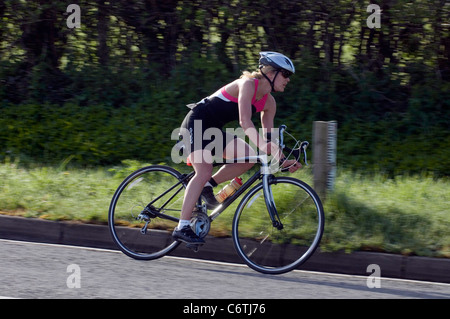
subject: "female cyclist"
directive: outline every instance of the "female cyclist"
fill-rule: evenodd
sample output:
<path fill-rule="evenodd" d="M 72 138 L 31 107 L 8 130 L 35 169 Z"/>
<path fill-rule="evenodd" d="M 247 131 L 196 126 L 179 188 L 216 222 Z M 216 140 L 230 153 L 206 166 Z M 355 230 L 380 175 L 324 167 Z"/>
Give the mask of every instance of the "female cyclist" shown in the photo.
<path fill-rule="evenodd" d="M 223 146 L 223 158 L 230 159 L 247 156 L 254 156 L 255 152 L 244 140 L 225 133 L 222 129 L 225 124 L 234 120 L 238 120 L 241 127 L 250 141 L 266 154 L 270 154 L 281 163 L 283 167 L 289 167 L 289 172 L 294 172 L 302 166 L 294 160 L 284 160 L 284 156 L 276 144 L 271 142 L 269 136 L 262 137 L 258 132 L 251 119 L 253 113 L 260 112 L 261 124 L 265 132 L 269 132 L 273 128 L 276 109 L 276 102 L 270 92 L 283 92 L 289 81 L 289 77 L 296 72 L 291 60 L 282 54 L 275 52 L 260 52 L 259 71 L 251 73 L 246 72 L 238 79 L 228 84 L 210 96 L 195 104 L 191 111 L 186 116 L 181 126 L 181 131 L 188 132 L 190 143 L 186 143 L 188 158 L 196 173 L 187 186 L 184 199 L 180 220 L 172 235 L 173 239 L 192 244 L 203 244 L 204 240 L 199 237 L 194 233 L 189 225 L 193 210 L 199 197 L 202 196 L 208 207 L 212 208 L 218 205 L 213 192 L 213 187 L 242 174 L 252 167 L 254 163 L 232 163 L 224 165 L 212 177 L 214 152 L 206 147 L 212 141 L 201 139 L 200 143 L 195 143 L 196 138 L 203 137 L 203 133 L 209 128 L 219 128 L 222 135 L 222 141 L 228 141 Z M 201 120 L 201 125 L 194 123 Z"/>

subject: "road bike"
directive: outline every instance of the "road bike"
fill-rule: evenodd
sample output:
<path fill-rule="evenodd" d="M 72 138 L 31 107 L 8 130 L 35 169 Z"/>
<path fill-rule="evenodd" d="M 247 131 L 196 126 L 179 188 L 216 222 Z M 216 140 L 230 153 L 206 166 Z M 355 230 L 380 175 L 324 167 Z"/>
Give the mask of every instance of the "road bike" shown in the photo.
<path fill-rule="evenodd" d="M 199 198 L 191 220 L 191 226 L 198 236 L 205 238 L 209 232 L 211 223 L 233 203 L 242 196 L 233 218 L 231 235 L 237 253 L 249 267 L 262 273 L 271 274 L 281 274 L 292 270 L 303 264 L 314 252 L 319 245 L 324 229 L 324 215 L 323 206 L 319 197 L 309 185 L 298 179 L 286 176 L 274 176 L 273 171 L 273 161 L 269 161 L 267 154 L 233 159 L 233 162 L 255 161 L 260 168 L 235 192 L 209 214 L 205 203 Z M 125 254 L 138 260 L 151 260 L 167 255 L 179 246 L 181 242 L 173 240 L 171 234 L 178 223 L 186 187 L 195 172 L 182 173 L 171 167 L 163 165 L 152 165 L 137 170 L 124 179 L 114 194 L 109 208 L 108 225 L 114 241 Z M 278 144 L 285 154 L 286 158 L 296 158 L 298 162 L 302 158 L 307 166 L 307 141 L 300 142 L 296 140 L 293 149 L 284 145 L 285 134 L 290 134 L 286 130 L 286 126 L 282 125 L 279 129 Z M 199 250 L 199 245 L 186 245 L 195 251 Z M 216 167 L 227 163 L 214 163 Z"/>

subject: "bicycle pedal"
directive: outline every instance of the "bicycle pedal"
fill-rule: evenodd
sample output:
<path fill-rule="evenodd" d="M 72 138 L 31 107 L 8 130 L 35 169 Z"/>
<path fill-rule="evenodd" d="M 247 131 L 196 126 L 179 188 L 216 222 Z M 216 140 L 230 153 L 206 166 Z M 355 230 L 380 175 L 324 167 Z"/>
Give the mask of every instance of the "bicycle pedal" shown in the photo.
<path fill-rule="evenodd" d="M 186 244 L 186 247 L 194 251 L 194 252 L 198 252 L 200 246 L 204 245 L 202 244 Z"/>

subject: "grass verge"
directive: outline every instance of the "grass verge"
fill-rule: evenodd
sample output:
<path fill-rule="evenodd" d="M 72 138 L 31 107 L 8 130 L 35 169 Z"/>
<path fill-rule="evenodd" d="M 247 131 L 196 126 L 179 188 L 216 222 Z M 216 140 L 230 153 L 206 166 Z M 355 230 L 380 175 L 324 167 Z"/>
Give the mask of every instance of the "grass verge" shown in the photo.
<path fill-rule="evenodd" d="M 321 245 L 322 251 L 331 251 L 344 250 L 348 252 L 358 250 L 379 251 L 412 255 L 450 258 L 450 184 L 448 179 L 435 179 L 429 176 L 401 176 L 391 179 L 382 174 L 363 175 L 340 170 L 337 177 L 334 192 L 328 195 L 324 205 L 326 221 L 325 231 Z M 109 203 L 115 190 L 125 176 L 146 164 L 134 161 L 125 161 L 123 165 L 111 168 L 67 169 L 64 162 L 58 168 L 39 165 L 22 169 L 17 163 L 7 162 L 0 164 L 0 211 L 5 214 L 54 220 L 70 220 L 94 223 L 106 223 Z M 233 206 L 212 224 L 213 233 L 224 235 L 230 234 Z M 312 177 L 309 167 L 293 175 L 312 185 Z"/>

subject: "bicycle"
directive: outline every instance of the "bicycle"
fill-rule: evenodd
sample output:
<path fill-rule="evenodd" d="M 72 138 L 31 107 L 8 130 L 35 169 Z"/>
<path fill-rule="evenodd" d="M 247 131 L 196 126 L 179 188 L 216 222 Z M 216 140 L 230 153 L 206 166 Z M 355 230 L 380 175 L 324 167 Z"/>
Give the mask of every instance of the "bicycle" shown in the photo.
<path fill-rule="evenodd" d="M 324 212 L 320 198 L 308 184 L 296 178 L 284 176 L 275 177 L 269 170 L 271 164 L 265 155 L 258 155 L 254 157 L 237 158 L 234 162 L 254 160 L 262 167 L 252 176 L 232 195 L 208 215 L 206 206 L 199 197 L 190 225 L 199 237 L 204 238 L 209 232 L 211 223 L 237 199 L 245 193 L 237 207 L 232 221 L 232 238 L 237 253 L 250 268 L 265 274 L 280 274 L 293 270 L 308 260 L 319 245 L 324 229 Z M 152 165 L 139 169 L 131 174 L 120 184 L 113 197 L 109 208 L 108 225 L 114 241 L 125 254 L 138 260 L 151 260 L 167 255 L 179 246 L 181 242 L 172 240 L 171 233 L 178 223 L 186 186 L 195 172 L 183 174 L 173 168 L 163 165 Z M 299 161 L 302 155 L 307 166 L 307 141 L 302 142 L 296 141 L 294 149 L 284 145 L 284 134 L 288 132 L 283 124 L 279 129 L 279 144 L 281 149 Z M 197 252 L 199 245 L 186 245 Z M 226 163 L 214 163 L 215 167 Z M 262 181 L 251 188 L 258 180 Z"/>

